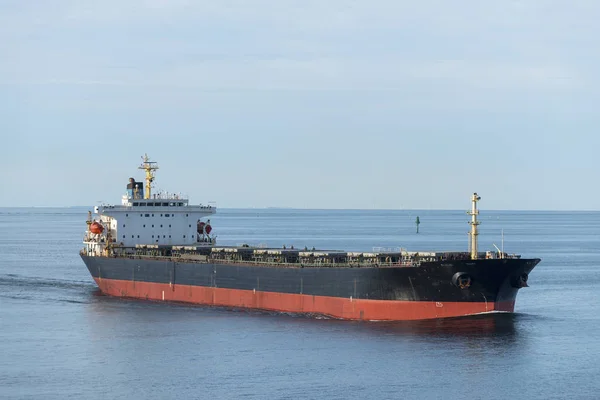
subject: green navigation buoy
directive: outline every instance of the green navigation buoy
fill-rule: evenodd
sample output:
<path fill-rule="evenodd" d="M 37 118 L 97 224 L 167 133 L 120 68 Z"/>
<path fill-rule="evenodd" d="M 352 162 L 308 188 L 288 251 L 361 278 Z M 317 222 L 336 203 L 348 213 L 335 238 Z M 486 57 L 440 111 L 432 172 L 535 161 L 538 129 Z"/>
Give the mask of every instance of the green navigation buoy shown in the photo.
<path fill-rule="evenodd" d="M 418 235 L 419 231 L 419 228 L 420 220 L 418 216 L 416 218 L 415 224 L 416 222 L 416 232 Z"/>

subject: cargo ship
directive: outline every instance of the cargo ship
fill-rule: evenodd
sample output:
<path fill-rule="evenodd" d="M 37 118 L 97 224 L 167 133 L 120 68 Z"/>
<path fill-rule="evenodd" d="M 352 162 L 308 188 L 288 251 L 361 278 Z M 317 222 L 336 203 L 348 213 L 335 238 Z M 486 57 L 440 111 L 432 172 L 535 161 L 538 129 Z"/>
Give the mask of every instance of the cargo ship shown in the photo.
<path fill-rule="evenodd" d="M 166 193 L 151 193 L 158 165 L 145 155 L 139 168 L 145 172 L 145 183 L 130 178 L 120 205 L 103 204 L 88 212 L 87 227 L 80 255 L 100 290 L 106 295 L 159 301 L 168 301 L 235 308 L 244 308 L 324 316 L 341 319 L 377 321 L 416 320 L 466 316 L 494 312 L 513 312 L 518 291 L 527 285 L 529 273 L 541 261 L 537 258 L 525 258 L 499 250 L 478 252 L 478 194 L 471 195 L 469 251 L 410 251 L 402 249 L 369 252 L 268 247 L 247 245 L 223 246 L 217 244 L 209 218 L 218 210 L 212 205 L 194 205 L 181 195 Z"/>

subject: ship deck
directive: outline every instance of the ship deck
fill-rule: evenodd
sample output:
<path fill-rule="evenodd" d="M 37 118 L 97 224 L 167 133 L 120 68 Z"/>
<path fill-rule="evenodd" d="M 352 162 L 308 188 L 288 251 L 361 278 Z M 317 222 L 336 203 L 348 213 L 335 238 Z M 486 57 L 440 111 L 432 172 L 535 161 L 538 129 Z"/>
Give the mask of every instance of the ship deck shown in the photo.
<path fill-rule="evenodd" d="M 108 248 L 103 256 L 114 257 L 165 260 L 181 262 L 227 264 L 249 265 L 258 266 L 274 266 L 291 268 L 330 267 L 377 267 L 381 268 L 390 267 L 413 267 L 418 266 L 425 262 L 464 261 L 471 259 L 469 253 L 446 251 L 442 252 L 422 251 L 409 251 L 399 248 L 375 248 L 370 252 L 364 252 L 307 248 L 300 249 L 290 248 L 259 247 L 246 245 L 234 246 L 220 246 L 205 244 L 194 246 L 146 245 L 139 244 L 134 247 L 113 246 Z M 520 256 L 488 252 L 483 252 L 478 254 L 480 259 L 501 258 L 518 258 Z M 89 255 L 86 250 L 82 250 L 82 255 Z"/>

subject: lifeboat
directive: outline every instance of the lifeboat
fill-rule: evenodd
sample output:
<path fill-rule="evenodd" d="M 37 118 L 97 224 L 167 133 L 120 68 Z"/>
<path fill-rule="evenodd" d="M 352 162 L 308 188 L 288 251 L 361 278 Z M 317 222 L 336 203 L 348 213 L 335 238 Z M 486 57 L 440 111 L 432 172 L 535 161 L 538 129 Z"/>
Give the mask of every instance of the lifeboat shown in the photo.
<path fill-rule="evenodd" d="M 99 222 L 95 221 L 90 225 L 90 232 L 94 233 L 95 234 L 100 234 L 103 232 L 104 228 Z"/>
<path fill-rule="evenodd" d="M 200 221 L 197 224 L 197 230 L 198 234 L 204 234 L 209 235 L 212 230 L 211 224 Z"/>

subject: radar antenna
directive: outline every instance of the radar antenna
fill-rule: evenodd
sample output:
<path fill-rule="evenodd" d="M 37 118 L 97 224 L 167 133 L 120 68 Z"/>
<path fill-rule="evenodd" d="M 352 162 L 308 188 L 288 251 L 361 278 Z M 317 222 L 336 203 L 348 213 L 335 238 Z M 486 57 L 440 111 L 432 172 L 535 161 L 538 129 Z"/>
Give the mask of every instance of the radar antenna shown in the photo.
<path fill-rule="evenodd" d="M 144 195 L 144 199 L 150 199 L 151 197 L 152 182 L 153 182 L 155 175 L 154 171 L 155 171 L 159 168 L 156 162 L 150 161 L 150 160 L 146 153 L 142 158 L 143 162 L 138 168 L 145 171 L 145 179 L 146 185 L 145 183 L 146 189 Z"/>

